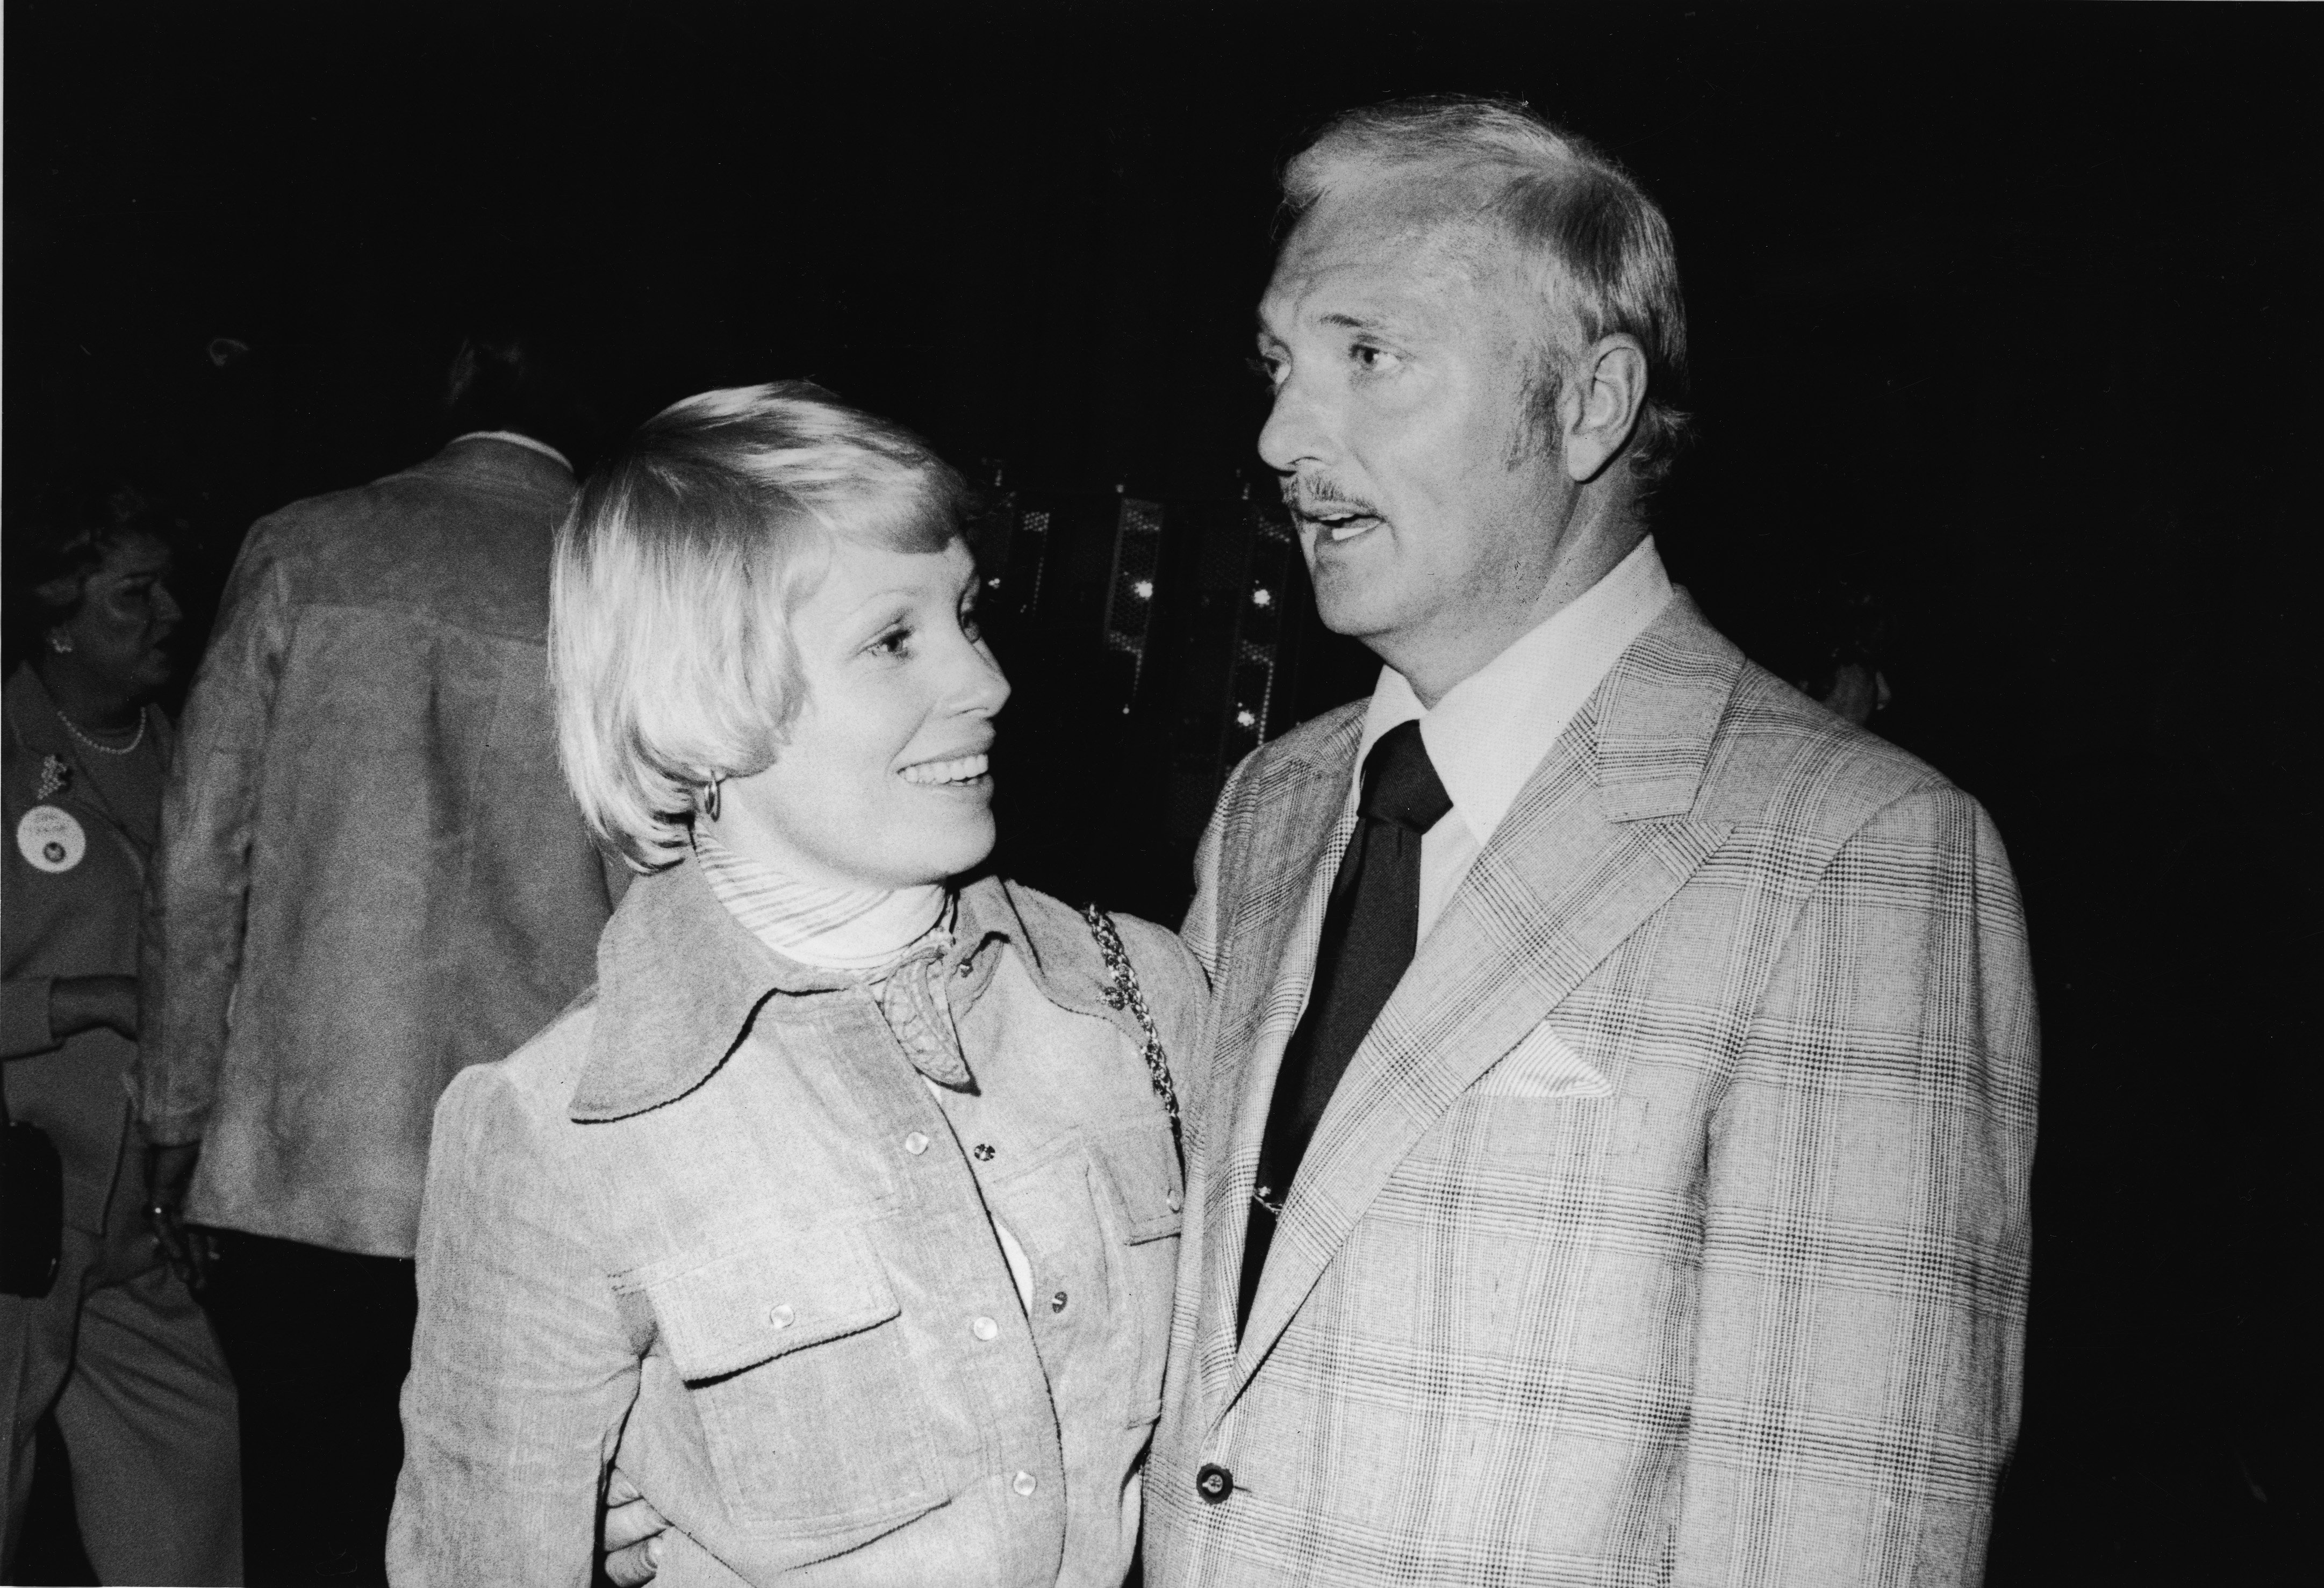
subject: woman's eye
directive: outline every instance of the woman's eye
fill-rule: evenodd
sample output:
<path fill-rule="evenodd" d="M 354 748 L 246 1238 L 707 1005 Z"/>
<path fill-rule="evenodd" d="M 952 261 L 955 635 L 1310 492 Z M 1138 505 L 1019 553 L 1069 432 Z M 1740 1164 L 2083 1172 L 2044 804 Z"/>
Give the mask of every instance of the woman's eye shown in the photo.
<path fill-rule="evenodd" d="M 866 648 L 874 654 L 883 656 L 900 656 L 908 651 L 912 631 L 907 628 L 899 627 L 884 632 Z"/>
<path fill-rule="evenodd" d="M 959 621 L 961 631 L 964 637 L 973 643 L 982 641 L 983 634 L 981 617 L 974 609 L 962 611 Z"/>
<path fill-rule="evenodd" d="M 1250 371 L 1271 389 L 1279 384 L 1283 363 L 1278 359 L 1262 355 L 1254 355 L 1245 361 Z"/>
<path fill-rule="evenodd" d="M 1361 368 L 1367 371 L 1378 370 L 1393 357 L 1383 349 L 1368 344 L 1356 344 L 1351 346 L 1350 356 Z"/>

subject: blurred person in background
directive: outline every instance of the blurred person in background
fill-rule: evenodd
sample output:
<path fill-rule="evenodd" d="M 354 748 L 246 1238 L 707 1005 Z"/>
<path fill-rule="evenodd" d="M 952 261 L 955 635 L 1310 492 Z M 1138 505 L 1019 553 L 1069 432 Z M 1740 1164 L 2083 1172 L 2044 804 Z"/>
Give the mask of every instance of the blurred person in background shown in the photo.
<path fill-rule="evenodd" d="M 10 568 L 10 631 L 31 652 L 5 682 L 0 775 L 7 831 L 0 955 L 0 1087 L 9 1117 L 43 1131 L 61 1163 L 61 1230 L 50 1229 L 59 1259 L 42 1295 L 0 1295 L 0 1403 L 9 1420 L 0 1458 L 7 1509 L 0 1580 L 14 1581 L 40 1417 L 52 1411 L 69 1454 L 82 1547 L 101 1583 L 229 1584 L 242 1580 L 235 1392 L 218 1343 L 182 1272 L 173 1272 L 149 1221 L 145 1154 L 125 1092 L 140 1035 L 137 961 L 142 899 L 157 836 L 173 730 L 152 697 L 173 671 L 165 645 L 181 615 L 169 586 L 175 524 L 161 512 L 119 491 L 107 500 L 57 499 L 9 527 L 23 560 Z M 28 1198 L 4 1212 L 12 1222 L 36 1216 Z"/>
<path fill-rule="evenodd" d="M 447 445 L 430 459 L 370 485 L 294 503 L 253 526 L 228 581 L 212 643 L 185 707 L 182 751 L 167 786 L 145 951 L 147 1033 L 137 1092 L 164 1229 L 183 1262 L 208 1274 L 211 1309 L 242 1387 L 251 1582 L 379 1581 L 401 1442 L 395 1410 L 415 1310 L 412 1263 L 430 1117 L 443 1088 L 464 1066 L 505 1057 L 586 985 L 612 885 L 556 766 L 545 652 L 551 542 L 575 488 L 561 439 L 573 410 L 559 365 L 536 335 L 484 325 L 462 339 L 446 381 Z"/>

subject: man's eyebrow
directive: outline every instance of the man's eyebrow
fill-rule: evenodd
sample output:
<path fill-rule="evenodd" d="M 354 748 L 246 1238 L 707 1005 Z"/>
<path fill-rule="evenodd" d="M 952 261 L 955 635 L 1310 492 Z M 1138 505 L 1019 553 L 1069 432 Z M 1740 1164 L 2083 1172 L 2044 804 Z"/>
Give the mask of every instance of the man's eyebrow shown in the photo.
<path fill-rule="evenodd" d="M 1334 311 L 1318 317 L 1317 324 L 1362 332 L 1380 332 L 1393 329 L 1392 320 L 1387 316 L 1353 314 L 1343 311 Z M 1263 316 L 1257 319 L 1255 324 L 1255 336 L 1261 342 L 1281 342 L 1282 337 L 1269 327 Z"/>

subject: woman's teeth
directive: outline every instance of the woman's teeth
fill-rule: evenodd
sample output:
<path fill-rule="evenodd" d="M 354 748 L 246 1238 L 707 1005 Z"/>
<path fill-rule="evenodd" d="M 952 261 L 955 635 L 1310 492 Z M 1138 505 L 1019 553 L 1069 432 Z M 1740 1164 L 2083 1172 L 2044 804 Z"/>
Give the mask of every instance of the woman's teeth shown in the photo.
<path fill-rule="evenodd" d="M 988 769 L 988 755 L 981 752 L 945 760 L 925 762 L 901 769 L 899 776 L 915 784 L 930 785 L 967 781 L 984 775 Z"/>

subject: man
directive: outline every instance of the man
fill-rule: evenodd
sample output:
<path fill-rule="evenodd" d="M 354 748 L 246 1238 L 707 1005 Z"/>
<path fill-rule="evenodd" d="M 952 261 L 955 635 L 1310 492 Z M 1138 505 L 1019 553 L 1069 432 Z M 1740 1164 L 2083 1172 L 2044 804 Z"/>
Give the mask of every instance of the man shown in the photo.
<path fill-rule="evenodd" d="M 1254 752 L 1230 780 L 1201 854 L 1187 931 L 1217 996 L 1186 1127 L 1190 1179 L 1167 1403 L 1148 1474 L 1147 1579 L 1162 1588 L 1300 1583 L 1959 1583 L 1980 1575 L 1992 1490 L 2017 1425 L 2037 1033 L 2012 875 L 1984 813 L 1933 771 L 1825 712 L 1743 659 L 1667 581 L 1643 519 L 1643 496 L 1676 440 L 1684 325 L 1666 223 L 1618 169 L 1519 106 L 1429 100 L 1343 115 L 1287 167 L 1288 232 L 1260 313 L 1259 349 L 1275 396 L 1259 449 L 1285 482 L 1325 623 L 1364 641 L 1385 664 L 1376 693 Z"/>
<path fill-rule="evenodd" d="M 177 1220 L 217 1231 L 211 1305 L 243 1394 L 250 1581 L 383 1580 L 384 1537 L 401 1449 L 396 1404 L 416 1309 L 412 1258 L 433 1107 L 455 1073 L 513 1051 L 590 982 L 610 884 L 558 772 L 547 690 L 546 633 L 551 540 L 576 486 L 567 457 L 548 442 L 562 405 L 533 345 L 501 333 L 466 340 L 448 383 L 454 439 L 430 460 L 364 487 L 295 503 L 254 526 L 232 575 L 211 648 L 189 698 L 166 799 L 144 958 L 148 1028 L 138 1101 L 152 1141 L 157 1212 L 182 1261 L 208 1268 L 209 1237 Z"/>

